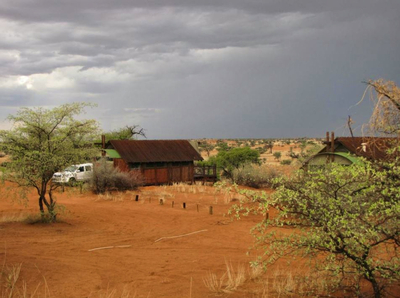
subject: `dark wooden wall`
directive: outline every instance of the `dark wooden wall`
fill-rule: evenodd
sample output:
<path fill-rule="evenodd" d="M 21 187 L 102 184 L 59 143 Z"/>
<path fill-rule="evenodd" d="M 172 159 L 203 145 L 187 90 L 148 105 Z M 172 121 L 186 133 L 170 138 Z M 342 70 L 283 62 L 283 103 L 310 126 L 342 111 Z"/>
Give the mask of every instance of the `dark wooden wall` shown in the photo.
<path fill-rule="evenodd" d="M 156 167 L 146 168 L 146 165 L 142 166 L 136 170 L 140 171 L 144 178 L 145 184 L 146 185 L 170 184 L 176 182 L 194 182 L 194 165 L 189 163 L 185 165 L 175 165 Z M 129 167 L 125 161 L 121 159 L 114 159 L 114 166 L 120 169 L 121 171 L 126 172 L 130 171 Z"/>

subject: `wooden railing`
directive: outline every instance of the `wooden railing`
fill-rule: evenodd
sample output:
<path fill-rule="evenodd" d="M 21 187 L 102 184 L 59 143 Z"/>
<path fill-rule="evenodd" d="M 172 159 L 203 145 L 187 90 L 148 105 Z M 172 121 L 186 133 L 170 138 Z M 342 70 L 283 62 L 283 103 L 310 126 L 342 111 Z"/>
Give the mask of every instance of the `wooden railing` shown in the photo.
<path fill-rule="evenodd" d="M 194 166 L 194 180 L 196 181 L 211 182 L 216 182 L 217 180 L 217 167 L 215 166 Z"/>

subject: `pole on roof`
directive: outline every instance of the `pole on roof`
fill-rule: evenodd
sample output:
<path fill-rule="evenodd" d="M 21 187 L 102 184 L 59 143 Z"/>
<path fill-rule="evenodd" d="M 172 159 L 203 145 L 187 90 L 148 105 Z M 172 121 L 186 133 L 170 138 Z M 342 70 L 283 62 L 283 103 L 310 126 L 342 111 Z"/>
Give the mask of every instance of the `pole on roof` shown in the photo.
<path fill-rule="evenodd" d="M 102 152 L 102 156 L 103 158 L 106 154 L 105 149 L 104 151 L 105 147 L 105 136 L 104 133 L 101 137 L 102 145 L 102 150 L 103 148 Z"/>
<path fill-rule="evenodd" d="M 331 132 L 331 153 L 334 153 L 334 141 L 335 137 L 334 136 L 334 132 Z M 331 161 L 334 162 L 334 154 L 332 154 L 331 157 Z"/>
<path fill-rule="evenodd" d="M 328 149 L 330 148 L 329 143 L 329 131 L 327 131 L 326 134 L 326 152 L 327 152 L 331 151 Z"/>

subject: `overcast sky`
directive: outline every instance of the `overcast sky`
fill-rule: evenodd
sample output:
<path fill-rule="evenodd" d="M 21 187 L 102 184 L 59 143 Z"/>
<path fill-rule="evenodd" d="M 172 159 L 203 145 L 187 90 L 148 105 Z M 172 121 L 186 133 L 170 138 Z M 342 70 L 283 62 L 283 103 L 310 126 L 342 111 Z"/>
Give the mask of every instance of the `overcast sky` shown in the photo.
<path fill-rule="evenodd" d="M 5 119 L 23 106 L 31 107 L 38 106 L 52 107 L 67 103 L 81 101 L 98 103 L 98 107 L 88 111 L 86 117 L 97 119 L 105 132 L 128 125 L 139 125 L 145 129 L 149 139 L 212 138 L 251 138 L 324 137 L 326 131 L 334 131 L 339 135 L 349 135 L 345 125 L 348 114 L 355 120 L 354 128 L 361 134 L 359 127 L 369 118 L 372 105 L 366 100 L 358 106 L 353 106 L 361 99 L 366 86 L 363 81 L 382 78 L 400 83 L 400 0 L 112 0 L 0 0 L 0 129 L 9 127 Z"/>

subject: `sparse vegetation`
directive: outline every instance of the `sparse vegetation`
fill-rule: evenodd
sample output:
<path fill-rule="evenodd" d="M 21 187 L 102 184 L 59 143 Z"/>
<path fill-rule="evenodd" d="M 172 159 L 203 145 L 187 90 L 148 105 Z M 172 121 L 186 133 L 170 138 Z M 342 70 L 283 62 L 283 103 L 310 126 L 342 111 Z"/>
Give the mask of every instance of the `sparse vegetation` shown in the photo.
<path fill-rule="evenodd" d="M 4 258 L 4 262 L 0 270 L 0 297 L 9 298 L 38 298 L 42 297 L 44 298 L 51 297 L 49 289 L 47 285 L 47 280 L 43 277 L 43 283 L 38 283 L 33 289 L 29 289 L 26 281 L 21 278 L 21 272 L 23 265 L 22 263 L 13 264 L 13 265 L 6 264 Z"/>
<path fill-rule="evenodd" d="M 290 159 L 287 159 L 283 160 L 280 162 L 282 166 L 283 165 L 290 165 L 292 161 Z"/>
<path fill-rule="evenodd" d="M 275 160 L 279 161 L 280 160 L 282 155 L 280 151 L 277 151 L 273 153 L 273 155 L 275 159 Z"/>
<path fill-rule="evenodd" d="M 238 184 L 255 188 L 272 187 L 273 179 L 278 177 L 283 174 L 276 167 L 272 166 L 259 165 L 249 164 L 245 164 L 242 168 L 236 169 L 233 172 L 232 178 L 234 182 Z"/>

